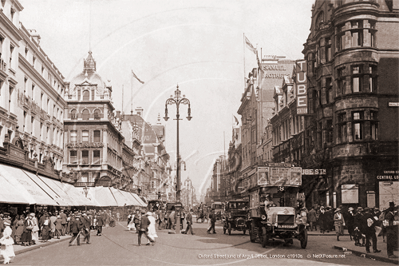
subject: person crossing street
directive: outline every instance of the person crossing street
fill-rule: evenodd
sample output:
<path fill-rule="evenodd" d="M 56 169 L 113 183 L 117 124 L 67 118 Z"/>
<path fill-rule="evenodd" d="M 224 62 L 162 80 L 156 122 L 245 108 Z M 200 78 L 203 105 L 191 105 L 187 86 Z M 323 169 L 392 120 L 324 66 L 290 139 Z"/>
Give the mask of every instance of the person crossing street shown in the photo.
<path fill-rule="evenodd" d="M 216 218 L 215 210 L 213 209 L 212 209 L 210 214 L 209 215 L 210 222 L 211 224 L 208 230 L 207 231 L 208 234 L 212 233 L 211 232 L 211 230 L 213 230 L 213 234 L 216 234 L 215 228 Z"/>
<path fill-rule="evenodd" d="M 186 221 L 187 225 L 186 229 L 184 233 L 187 234 L 188 234 L 189 230 L 190 230 L 191 235 L 194 235 L 192 227 L 192 217 L 193 211 L 191 208 L 190 211 L 186 216 Z"/>
<path fill-rule="evenodd" d="M 148 229 L 150 222 L 146 215 L 145 211 L 142 211 L 141 219 L 139 228 L 138 233 L 138 246 L 142 245 L 141 244 L 141 236 L 144 234 L 146 238 L 150 241 L 153 246 L 154 244 L 154 240 L 149 237 L 148 233 Z"/>

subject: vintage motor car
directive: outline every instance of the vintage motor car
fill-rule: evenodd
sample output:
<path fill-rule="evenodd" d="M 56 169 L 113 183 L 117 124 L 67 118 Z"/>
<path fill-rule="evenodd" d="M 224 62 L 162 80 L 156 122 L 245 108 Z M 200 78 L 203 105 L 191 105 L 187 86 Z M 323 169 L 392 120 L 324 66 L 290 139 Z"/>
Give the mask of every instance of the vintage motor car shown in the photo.
<path fill-rule="evenodd" d="M 247 209 L 249 204 L 249 202 L 245 200 L 229 200 L 225 205 L 225 210 L 224 215 L 222 220 L 223 222 L 223 233 L 226 234 L 226 230 L 230 236 L 232 231 L 242 231 L 244 235 L 248 229 L 247 213 Z"/>

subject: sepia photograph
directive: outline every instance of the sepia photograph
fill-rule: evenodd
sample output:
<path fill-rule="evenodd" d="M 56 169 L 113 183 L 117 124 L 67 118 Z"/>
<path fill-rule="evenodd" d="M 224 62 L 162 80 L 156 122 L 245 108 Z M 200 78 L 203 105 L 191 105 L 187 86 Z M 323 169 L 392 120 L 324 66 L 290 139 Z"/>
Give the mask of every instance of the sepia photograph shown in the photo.
<path fill-rule="evenodd" d="M 0 0 L 0 264 L 23 265 L 166 265 L 306 265 L 399 265 L 399 0 L 45 0 Z"/>

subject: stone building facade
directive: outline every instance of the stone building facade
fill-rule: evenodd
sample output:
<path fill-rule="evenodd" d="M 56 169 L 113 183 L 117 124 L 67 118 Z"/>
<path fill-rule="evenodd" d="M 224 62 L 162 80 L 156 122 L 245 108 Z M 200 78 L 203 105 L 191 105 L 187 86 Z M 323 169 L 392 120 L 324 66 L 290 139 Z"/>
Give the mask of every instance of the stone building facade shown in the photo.
<path fill-rule="evenodd" d="M 308 115 L 305 124 L 305 153 L 301 162 L 302 168 L 323 168 L 327 170 L 327 175 L 317 179 L 311 187 L 314 191 L 309 203 L 330 205 L 334 207 L 342 204 L 383 208 L 388 206 L 389 201 L 399 202 L 399 198 L 392 192 L 398 190 L 398 111 L 398 90 L 399 46 L 398 17 L 399 5 L 397 1 L 374 0 L 356 1 L 352 0 L 336 1 L 322 1 L 316 0 L 312 10 L 312 20 L 310 32 L 303 51 L 307 64 L 307 87 Z"/>

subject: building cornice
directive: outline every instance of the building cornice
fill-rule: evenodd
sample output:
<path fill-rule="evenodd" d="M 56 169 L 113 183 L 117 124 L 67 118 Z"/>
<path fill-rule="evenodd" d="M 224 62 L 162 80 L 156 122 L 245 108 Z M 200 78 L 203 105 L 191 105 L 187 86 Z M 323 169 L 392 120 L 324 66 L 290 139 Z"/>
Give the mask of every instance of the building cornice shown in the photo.
<path fill-rule="evenodd" d="M 0 24 L 4 25 L 7 30 L 11 32 L 12 36 L 8 36 L 15 44 L 16 45 L 19 47 L 19 46 L 18 42 L 23 39 L 22 38 L 18 29 L 7 17 L 4 13 L 5 12 L 0 11 Z"/>
<path fill-rule="evenodd" d="M 41 85 L 47 89 L 48 94 L 53 96 L 53 101 L 57 103 L 61 103 L 63 107 L 67 107 L 67 103 L 60 94 L 58 94 L 54 88 L 44 79 L 44 77 L 39 74 L 36 69 L 35 70 L 26 59 L 20 54 L 19 55 L 19 67 L 23 66 L 26 71 L 38 81 Z"/>
<path fill-rule="evenodd" d="M 21 24 L 21 29 L 20 31 L 24 40 L 26 41 L 28 45 L 40 59 L 42 63 L 44 63 L 49 71 L 53 74 L 54 77 L 57 77 L 58 82 L 63 86 L 65 86 L 65 82 L 64 80 L 65 78 L 55 65 L 49 58 L 47 55 L 36 42 L 32 41 L 29 33 L 22 23 Z"/>

